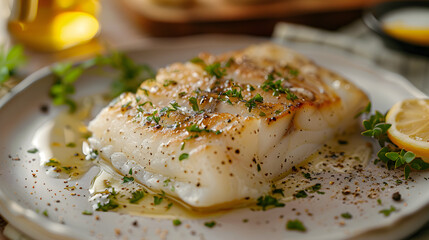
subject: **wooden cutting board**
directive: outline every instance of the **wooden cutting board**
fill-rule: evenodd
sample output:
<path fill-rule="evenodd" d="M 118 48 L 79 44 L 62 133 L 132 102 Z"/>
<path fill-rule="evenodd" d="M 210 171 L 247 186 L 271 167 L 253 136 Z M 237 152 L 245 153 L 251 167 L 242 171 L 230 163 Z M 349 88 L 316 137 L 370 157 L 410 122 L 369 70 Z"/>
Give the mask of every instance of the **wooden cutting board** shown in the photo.
<path fill-rule="evenodd" d="M 168 0 L 177 3 L 182 1 L 191 2 L 183 5 L 159 3 L 167 0 L 118 0 L 117 3 L 123 7 L 128 15 L 132 17 L 148 33 L 155 36 L 176 36 L 201 33 L 230 33 L 264 35 L 270 35 L 276 22 L 283 21 L 308 25 L 328 29 L 336 29 L 360 17 L 363 9 L 380 2 L 389 0 Z"/>

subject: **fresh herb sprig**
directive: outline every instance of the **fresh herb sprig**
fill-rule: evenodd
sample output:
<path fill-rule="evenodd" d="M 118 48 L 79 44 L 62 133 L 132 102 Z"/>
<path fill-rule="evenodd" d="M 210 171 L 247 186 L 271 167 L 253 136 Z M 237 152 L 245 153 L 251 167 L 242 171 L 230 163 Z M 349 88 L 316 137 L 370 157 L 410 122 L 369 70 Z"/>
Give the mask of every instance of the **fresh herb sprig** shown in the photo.
<path fill-rule="evenodd" d="M 365 129 L 361 134 L 365 136 L 371 137 L 377 140 L 381 148 L 377 154 L 377 159 L 373 162 L 376 164 L 381 161 L 386 165 L 387 169 L 394 169 L 404 167 L 404 178 L 408 180 L 411 170 L 411 169 L 420 170 L 424 170 L 429 169 L 429 163 L 424 162 L 421 158 L 416 156 L 413 152 L 402 149 L 397 146 L 391 142 L 387 134 L 387 130 L 391 127 L 391 124 L 386 123 L 385 115 L 377 111 L 375 113 L 369 116 L 369 118 L 363 121 L 363 125 Z M 371 110 L 371 103 L 369 103 L 356 117 L 360 116 L 362 114 L 368 114 Z"/>
<path fill-rule="evenodd" d="M 94 66 L 100 66 L 98 67 L 108 66 L 119 72 L 119 76 L 112 83 L 109 96 L 113 98 L 118 96 L 124 92 L 135 92 L 143 81 L 154 78 L 155 74 L 154 72 L 148 65 L 142 64 L 137 64 L 125 54 L 121 52 L 113 52 L 110 54 L 96 57 L 78 64 L 64 63 L 55 64 L 51 69 L 55 77 L 54 83 L 49 91 L 55 105 L 68 105 L 70 112 L 74 112 L 77 106 L 75 101 L 71 98 L 75 91 L 74 84 L 84 71 Z"/>
<path fill-rule="evenodd" d="M 7 51 L 4 49 L 0 49 L 0 87 L 13 76 L 16 74 L 17 67 L 18 67 L 23 64 L 24 64 L 26 59 L 23 53 L 23 47 L 19 45 L 16 45 L 12 47 Z"/>

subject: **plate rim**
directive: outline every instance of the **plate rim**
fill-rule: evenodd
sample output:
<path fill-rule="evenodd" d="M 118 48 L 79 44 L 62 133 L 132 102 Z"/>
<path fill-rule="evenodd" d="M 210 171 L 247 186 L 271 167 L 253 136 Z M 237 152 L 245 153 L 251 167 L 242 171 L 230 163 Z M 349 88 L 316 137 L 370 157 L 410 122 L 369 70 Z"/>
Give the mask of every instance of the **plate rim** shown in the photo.
<path fill-rule="evenodd" d="M 33 211 L 22 206 L 18 203 L 9 199 L 0 186 L 0 212 L 13 227 L 28 235 L 41 239 L 55 239 L 59 237 L 70 239 L 94 239 L 90 236 L 74 230 L 78 229 L 76 228 L 58 223 L 37 214 Z M 224 38 L 241 39 L 248 41 L 271 41 L 293 49 L 298 52 L 294 47 L 298 46 L 320 46 L 320 44 L 310 43 L 297 43 L 285 41 L 280 41 L 275 38 L 265 38 L 241 35 L 204 34 L 200 35 L 177 38 L 150 38 L 130 44 L 118 48 L 125 52 L 153 50 L 157 48 L 162 49 L 168 48 L 172 49 L 183 48 L 195 48 L 182 43 L 187 43 L 196 41 L 201 43 L 204 46 L 210 46 L 205 40 L 217 38 L 226 39 Z M 399 85 L 404 88 L 412 95 L 419 98 L 429 97 L 416 87 L 403 76 L 380 67 L 376 68 L 363 58 L 353 54 L 348 54 L 340 49 L 331 47 L 327 47 L 319 51 L 329 52 L 333 57 L 344 58 L 355 66 L 362 68 L 366 71 L 370 71 L 379 75 L 383 75 L 385 79 Z M 50 69 L 55 63 L 38 70 L 31 74 L 18 84 L 8 93 L 0 99 L 0 111 L 17 95 L 31 86 L 38 81 L 53 74 Z M 413 207 L 409 213 L 393 221 L 388 221 L 383 225 L 358 232 L 355 232 L 349 237 L 354 238 L 371 231 L 390 227 L 396 225 L 404 218 L 414 215 L 418 211 L 429 205 L 429 198 L 425 203 L 418 206 Z M 36 225 L 34 229 L 22 225 L 22 219 L 29 221 L 33 226 Z M 167 43 L 177 42 L 179 39 L 181 43 L 171 46 Z M 225 45 L 225 43 L 218 43 L 218 45 Z M 421 227 L 419 225 L 413 232 Z"/>

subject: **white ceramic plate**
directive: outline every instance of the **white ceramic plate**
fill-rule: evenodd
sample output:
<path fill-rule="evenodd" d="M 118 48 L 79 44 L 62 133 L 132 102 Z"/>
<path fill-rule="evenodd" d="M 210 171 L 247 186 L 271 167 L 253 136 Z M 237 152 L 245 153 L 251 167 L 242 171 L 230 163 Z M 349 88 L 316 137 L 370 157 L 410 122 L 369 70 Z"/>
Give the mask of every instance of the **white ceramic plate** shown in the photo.
<path fill-rule="evenodd" d="M 403 238 L 422 226 L 429 217 L 425 208 L 429 201 L 429 193 L 425 177 L 429 177 L 429 172 L 412 173 L 413 180 L 397 185 L 396 180 L 401 171 L 387 171 L 370 163 L 366 170 L 366 179 L 372 180 L 364 182 L 361 174 L 326 176 L 325 181 L 334 181 L 335 184 L 324 190 L 326 194 L 311 198 L 301 199 L 286 203 L 286 207 L 264 211 L 237 210 L 216 218 L 184 220 L 182 226 L 174 227 L 170 220 L 118 214 L 114 212 L 96 212 L 91 216 L 82 215 L 82 211 L 91 209 L 91 205 L 88 201 L 88 188 L 92 179 L 98 170 L 95 166 L 80 180 L 66 182 L 62 179 L 54 179 L 46 176 L 40 164 L 38 155 L 26 153 L 34 146 L 31 141 L 37 129 L 66 108 L 51 106 L 48 91 L 53 79 L 48 69 L 42 69 L 29 77 L 15 88 L 10 94 L 0 100 L 0 213 L 14 226 L 35 239 L 210 239 L 338 239 L 353 238 L 368 239 L 372 238 L 397 239 Z M 365 90 L 371 98 L 374 108 L 384 111 L 401 99 L 426 96 L 400 76 L 380 69 L 366 62 L 333 49 L 314 45 L 298 45 L 286 44 L 326 67 L 342 74 Z M 217 53 L 240 48 L 266 39 L 232 36 L 199 36 L 181 39 L 152 41 L 129 51 L 130 55 L 138 61 L 159 68 L 175 61 L 186 61 L 201 51 Z M 77 97 L 106 91 L 110 82 L 94 71 L 87 71 L 77 83 Z M 308 231 L 304 233 L 285 230 L 286 220 L 299 218 L 307 227 Z M 373 187 L 381 189 L 378 196 L 384 205 L 378 205 L 376 200 L 368 197 Z M 359 187 L 359 195 L 355 197 L 342 195 L 341 190 L 348 185 L 353 192 Z M 387 217 L 383 216 L 379 211 L 392 205 L 400 210 Z M 391 199 L 392 193 L 400 191 L 404 200 L 398 203 Z M 73 196 L 64 187 L 77 185 L 82 188 L 75 191 L 77 195 Z M 344 212 L 351 212 L 354 217 L 348 221 L 337 217 Z M 217 225 L 210 229 L 203 225 L 208 220 L 215 220 Z M 43 113 L 40 109 L 42 105 L 49 105 L 49 113 Z M 46 218 L 41 212 L 46 210 L 50 214 Z M 245 224 L 242 219 L 250 219 Z M 327 188 L 327 182 L 322 187 Z"/>

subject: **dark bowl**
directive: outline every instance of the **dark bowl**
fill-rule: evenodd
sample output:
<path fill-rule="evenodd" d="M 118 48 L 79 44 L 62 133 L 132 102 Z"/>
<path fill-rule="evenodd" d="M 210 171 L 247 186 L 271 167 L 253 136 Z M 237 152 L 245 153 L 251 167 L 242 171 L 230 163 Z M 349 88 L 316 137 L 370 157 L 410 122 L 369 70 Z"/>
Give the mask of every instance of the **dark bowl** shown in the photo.
<path fill-rule="evenodd" d="M 367 10 L 363 17 L 364 23 L 372 30 L 380 36 L 381 36 L 385 43 L 388 47 L 407 52 L 424 56 L 429 57 L 429 45 L 423 45 L 416 43 L 409 42 L 395 37 L 389 34 L 383 29 L 381 20 L 384 15 L 392 11 L 402 9 L 413 7 L 424 8 L 429 8 L 429 1 L 393 1 L 391 2 L 385 2 L 377 5 Z"/>

